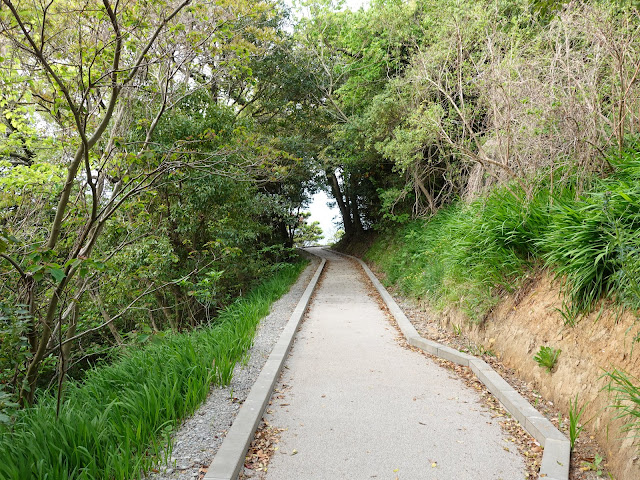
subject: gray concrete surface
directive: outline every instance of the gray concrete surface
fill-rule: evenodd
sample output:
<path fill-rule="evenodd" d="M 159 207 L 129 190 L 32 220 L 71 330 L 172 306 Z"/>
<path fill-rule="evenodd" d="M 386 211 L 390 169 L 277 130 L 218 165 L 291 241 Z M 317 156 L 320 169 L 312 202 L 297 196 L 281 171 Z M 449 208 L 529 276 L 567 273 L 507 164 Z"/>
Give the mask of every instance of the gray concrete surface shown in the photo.
<path fill-rule="evenodd" d="M 516 480 L 525 478 L 525 466 L 513 444 L 507 441 L 497 422 L 480 402 L 477 393 L 469 389 L 456 377 L 419 354 L 401 347 L 396 340 L 397 334 L 375 299 L 371 297 L 361 269 L 353 261 L 320 249 L 313 252 L 329 260 L 325 272 L 287 363 L 277 392 L 265 418 L 274 426 L 284 428 L 278 450 L 271 462 L 265 478 L 272 480 L 376 479 L 450 479 L 465 480 L 488 479 Z"/>
<path fill-rule="evenodd" d="M 438 343 L 421 337 L 399 306 L 365 263 L 360 259 L 344 254 L 340 254 L 359 263 L 390 311 L 408 343 L 429 353 L 461 365 L 469 366 L 477 377 L 523 427 L 530 434 L 544 447 L 542 462 L 539 472 L 539 479 L 550 480 L 567 480 L 569 476 L 571 450 L 569 440 L 546 418 L 540 413 L 523 397 L 510 386 L 492 367 L 482 360 Z"/>

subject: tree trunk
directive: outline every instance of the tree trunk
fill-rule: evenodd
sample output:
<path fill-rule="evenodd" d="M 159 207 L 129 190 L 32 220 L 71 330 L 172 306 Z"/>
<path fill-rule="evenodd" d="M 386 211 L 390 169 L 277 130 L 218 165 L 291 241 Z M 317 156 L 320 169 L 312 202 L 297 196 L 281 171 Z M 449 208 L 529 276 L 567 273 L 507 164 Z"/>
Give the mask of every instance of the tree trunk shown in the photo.
<path fill-rule="evenodd" d="M 154 295 L 161 308 L 163 314 L 170 327 L 174 332 L 178 332 L 178 327 L 175 319 L 172 314 L 171 309 L 167 304 L 166 300 L 163 294 L 158 290 L 154 288 Z M 153 289 L 154 287 L 152 281 L 147 281 L 147 284 Z"/>
<path fill-rule="evenodd" d="M 326 173 L 332 193 L 338 205 L 343 221 L 345 236 L 351 236 L 355 233 L 350 210 L 343 195 L 335 173 L 331 170 L 327 170 Z"/>
<path fill-rule="evenodd" d="M 364 231 L 361 220 L 358 205 L 357 196 L 354 192 L 354 188 L 350 188 L 348 195 L 351 214 L 354 231 L 354 233 L 359 234 Z"/>

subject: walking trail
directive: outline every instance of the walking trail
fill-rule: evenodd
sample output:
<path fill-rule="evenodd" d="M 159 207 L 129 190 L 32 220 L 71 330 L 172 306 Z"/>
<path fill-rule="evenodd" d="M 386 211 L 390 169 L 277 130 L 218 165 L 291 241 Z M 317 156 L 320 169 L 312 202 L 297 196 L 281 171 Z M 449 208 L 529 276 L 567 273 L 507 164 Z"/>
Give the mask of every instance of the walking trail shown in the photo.
<path fill-rule="evenodd" d="M 402 347 L 397 340 L 397 332 L 379 306 L 359 266 L 354 262 L 329 251 L 314 248 L 314 253 L 327 259 L 327 267 L 288 361 L 266 418 L 273 427 L 284 428 L 278 448 L 270 464 L 265 478 L 272 480 L 408 479 L 511 480 L 525 479 L 525 465 L 512 443 L 508 443 L 497 421 L 481 403 L 478 394 L 464 385 L 462 381 L 421 354 Z"/>

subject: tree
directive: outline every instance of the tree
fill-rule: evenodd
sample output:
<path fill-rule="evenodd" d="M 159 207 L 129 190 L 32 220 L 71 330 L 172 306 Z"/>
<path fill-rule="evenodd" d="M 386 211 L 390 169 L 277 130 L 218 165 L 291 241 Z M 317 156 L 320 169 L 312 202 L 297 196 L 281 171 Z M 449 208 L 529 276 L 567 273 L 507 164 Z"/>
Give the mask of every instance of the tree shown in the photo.
<path fill-rule="evenodd" d="M 387 187 L 386 182 L 392 178 L 391 165 L 376 149 L 376 143 L 384 137 L 384 132 L 376 128 L 384 117 L 371 117 L 369 107 L 371 101 L 384 90 L 390 79 L 402 74 L 414 49 L 412 40 L 416 29 L 416 5 L 399 2 L 374 2 L 368 10 L 350 11 L 336 11 L 335 6 L 327 2 L 317 2 L 310 5 L 310 18 L 301 20 L 298 33 L 301 46 L 309 60 L 308 65 L 313 73 L 318 109 L 325 112 L 326 124 L 325 144 L 319 147 L 318 159 L 326 178 L 326 187 L 334 198 L 341 213 L 346 238 L 357 235 L 373 224 L 381 206 L 377 192 L 379 188 Z"/>
<path fill-rule="evenodd" d="M 301 247 L 311 246 L 317 244 L 320 240 L 324 238 L 323 232 L 321 227 L 319 221 L 308 222 L 309 217 L 311 216 L 311 212 L 302 212 L 298 218 L 298 223 L 294 231 L 294 246 Z"/>
<path fill-rule="evenodd" d="M 72 1 L 35 3 L 3 0 L 0 15 L 1 49 L 10 67 L 3 83 L 24 77 L 29 91 L 22 99 L 32 107 L 31 113 L 10 109 L 20 103 L 6 98 L 3 102 L 5 120 L 27 115 L 39 127 L 39 134 L 55 138 L 58 157 L 52 163 L 66 171 L 59 190 L 53 192 L 53 211 L 48 206 L 25 236 L 19 227 L 26 219 L 13 216 L 6 226 L 11 241 L 2 243 L 0 254 L 12 271 L 4 270 L 17 304 L 26 305 L 30 320 L 28 331 L 30 357 L 20 388 L 20 403 L 31 403 L 43 361 L 50 354 L 57 351 L 63 364 L 73 342 L 87 332 L 77 332 L 78 305 L 103 268 L 104 261 L 94 260 L 94 251 L 108 223 L 127 202 L 151 188 L 168 173 L 191 165 L 221 171 L 226 168 L 225 153 L 220 151 L 197 155 L 190 149 L 194 142 L 183 138 L 168 146 L 156 143 L 156 130 L 163 117 L 184 97 L 201 88 L 217 85 L 217 66 L 224 74 L 240 67 L 247 48 L 235 30 L 248 28 L 248 18 L 257 25 L 276 14 L 267 3 L 210 3 L 189 1 L 112 3 L 108 0 L 79 3 Z M 21 157 L 21 164 L 33 163 L 29 133 L 16 124 L 4 122 L 6 129 L 21 132 L 7 137 L 13 144 L 5 146 L 11 158 Z M 271 31 L 256 27 L 257 35 L 267 38 Z M 102 251 L 103 260 L 115 254 Z"/>

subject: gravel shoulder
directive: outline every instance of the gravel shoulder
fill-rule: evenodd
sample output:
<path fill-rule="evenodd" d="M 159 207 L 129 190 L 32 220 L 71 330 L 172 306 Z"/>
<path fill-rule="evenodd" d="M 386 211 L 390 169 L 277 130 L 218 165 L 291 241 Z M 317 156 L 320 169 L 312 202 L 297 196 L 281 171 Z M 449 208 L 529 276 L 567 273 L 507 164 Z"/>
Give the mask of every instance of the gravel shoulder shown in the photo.
<path fill-rule="evenodd" d="M 272 305 L 270 312 L 260 323 L 252 347 L 247 354 L 247 360 L 236 365 L 231 383 L 225 387 L 213 387 L 207 399 L 191 418 L 187 419 L 172 436 L 173 448 L 166 464 L 159 465 L 156 470 L 145 478 L 152 480 L 190 480 L 203 478 L 208 466 L 212 461 L 226 434 L 257 378 L 280 335 L 320 262 L 317 257 L 312 257 L 309 265 L 288 292 Z"/>

